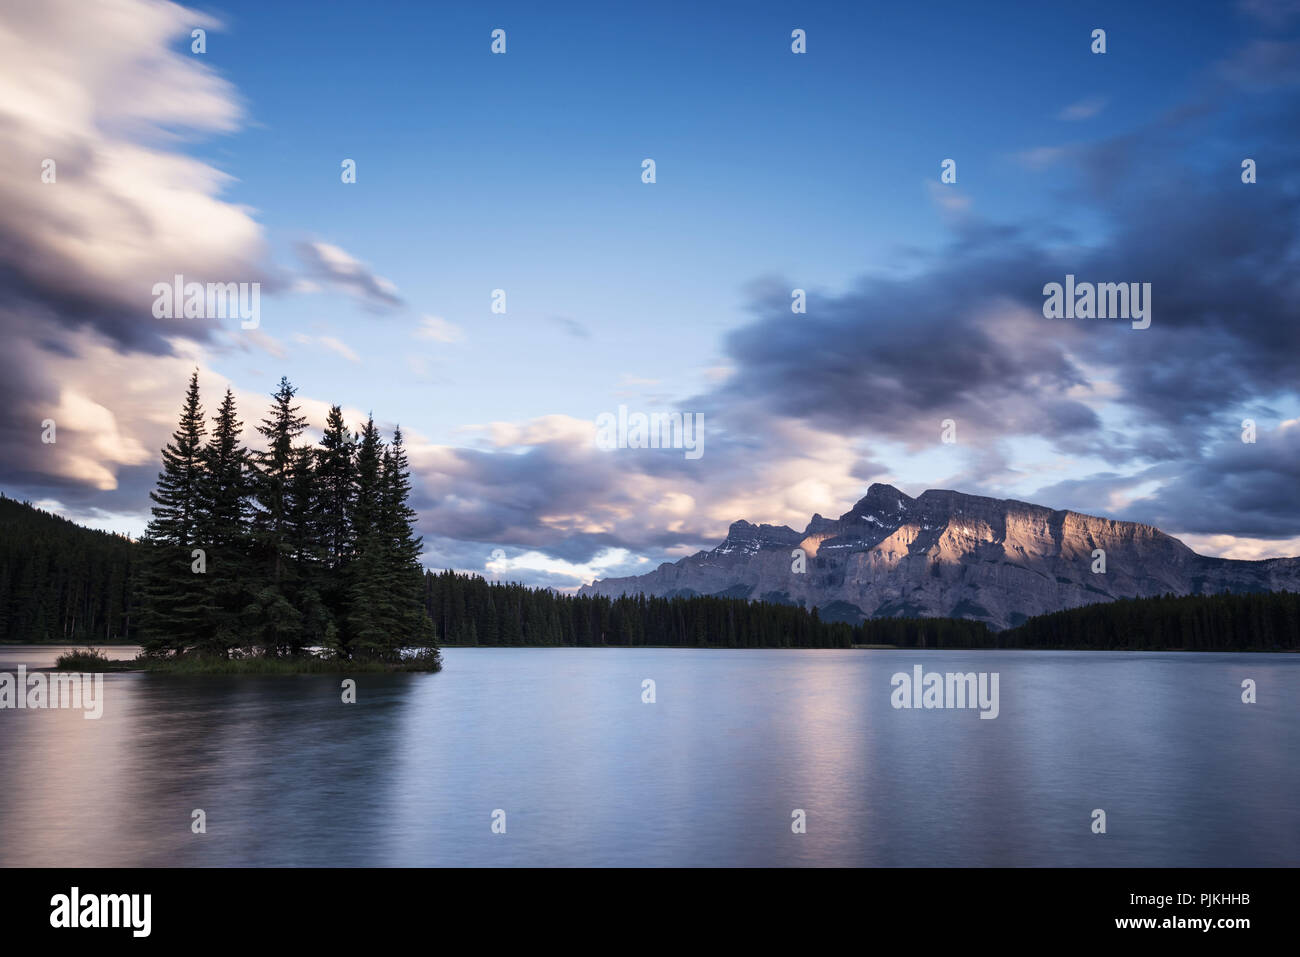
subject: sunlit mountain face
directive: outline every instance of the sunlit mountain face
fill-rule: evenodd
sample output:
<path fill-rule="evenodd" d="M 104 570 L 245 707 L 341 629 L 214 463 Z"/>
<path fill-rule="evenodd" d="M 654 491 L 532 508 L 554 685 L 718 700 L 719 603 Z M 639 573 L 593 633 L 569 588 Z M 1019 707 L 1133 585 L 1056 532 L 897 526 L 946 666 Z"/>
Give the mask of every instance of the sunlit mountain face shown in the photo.
<path fill-rule="evenodd" d="M 1155 527 L 944 490 L 929 490 L 913 499 L 890 485 L 873 484 L 864 498 L 834 521 L 815 514 L 802 533 L 788 527 L 735 522 L 722 544 L 640 576 L 599 581 L 582 589 L 583 593 L 613 596 L 642 593 L 657 596 L 724 595 L 817 607 L 822 617 L 854 622 L 877 616 L 970 618 L 1000 629 L 1016 625 L 1031 616 L 1120 598 L 1300 589 L 1300 557 L 1245 562 L 1202 556 Z"/>

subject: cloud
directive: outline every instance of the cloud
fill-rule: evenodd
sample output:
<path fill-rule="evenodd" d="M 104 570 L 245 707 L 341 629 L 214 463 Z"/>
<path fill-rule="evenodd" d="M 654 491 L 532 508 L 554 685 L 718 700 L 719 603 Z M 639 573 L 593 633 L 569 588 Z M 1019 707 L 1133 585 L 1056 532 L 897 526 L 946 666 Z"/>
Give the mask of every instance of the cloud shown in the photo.
<path fill-rule="evenodd" d="M 1238 7 L 1245 14 L 1272 29 L 1281 29 L 1288 25 L 1290 21 L 1300 15 L 1300 0 L 1240 0 Z"/>
<path fill-rule="evenodd" d="M 462 328 L 438 316 L 426 315 L 421 318 L 420 324 L 415 333 L 416 338 L 427 339 L 448 344 L 463 341 L 465 336 Z"/>
<path fill-rule="evenodd" d="M 1040 146 L 1014 154 L 1016 161 L 1026 168 L 1037 171 L 1044 169 L 1057 163 L 1064 159 L 1069 155 L 1067 150 L 1063 147 L 1056 147 Z"/>
<path fill-rule="evenodd" d="M 751 434 L 742 420 L 733 421 L 734 435 L 706 423 L 706 452 L 701 460 L 686 460 L 681 450 L 598 449 L 594 421 L 553 414 L 521 423 L 493 422 L 476 427 L 477 448 L 429 444 L 416 435 L 408 445 L 418 493 L 415 502 L 429 546 L 428 562 L 484 572 L 492 548 L 542 553 L 555 561 L 542 576 L 517 563 L 511 570 L 530 583 L 572 588 L 590 579 L 596 565 L 601 576 L 638 573 L 648 570 L 645 554 L 687 554 L 717 544 L 736 517 L 747 516 L 757 521 L 797 523 L 801 529 L 812 513 L 858 497 L 861 484 L 883 475 L 883 467 L 866 460 L 852 441 L 793 422 L 750 423 L 760 434 Z"/>
<path fill-rule="evenodd" d="M 959 191 L 955 184 L 942 184 L 928 179 L 925 184 L 929 198 L 934 205 L 951 218 L 961 217 L 971 209 L 971 200 L 969 196 Z"/>
<path fill-rule="evenodd" d="M 322 346 L 331 351 L 352 362 L 359 362 L 360 358 L 351 348 L 336 338 L 329 336 L 322 336 L 318 340 Z"/>
<path fill-rule="evenodd" d="M 52 0 L 40 4 L 6 5 L 0 33 L 0 163 L 7 172 L 0 180 L 0 296 L 24 322 L 34 323 L 69 350 L 78 348 L 61 333 L 88 328 L 124 347 L 164 355 L 174 337 L 209 340 L 218 327 L 214 320 L 164 321 L 152 317 L 152 285 L 181 273 L 188 281 L 262 282 L 268 292 L 280 281 L 266 265 L 262 230 L 248 209 L 219 199 L 231 177 L 202 162 L 166 148 L 185 135 L 228 132 L 236 128 L 243 114 L 232 87 L 199 59 L 178 53 L 168 45 L 197 25 L 216 30 L 216 20 L 173 5 L 130 0 L 89 6 L 72 0 Z M 53 181 L 42 181 L 47 166 Z"/>
<path fill-rule="evenodd" d="M 318 241 L 304 241 L 296 244 L 295 249 L 310 277 L 331 286 L 348 292 L 373 309 L 386 310 L 404 305 L 396 287 L 391 281 L 375 274 L 364 264 L 338 246 Z"/>
<path fill-rule="evenodd" d="M 293 341 L 302 345 L 318 345 L 334 353 L 351 362 L 360 362 L 360 357 L 355 351 L 340 340 L 331 336 L 312 336 L 296 332 L 293 336 Z"/>
<path fill-rule="evenodd" d="M 257 329 L 252 330 L 241 330 L 242 334 L 234 339 L 235 344 L 244 351 L 248 351 L 254 347 L 259 348 L 275 359 L 286 359 L 287 353 L 282 342 Z"/>
<path fill-rule="evenodd" d="M 1294 86 L 1300 79 L 1300 43 L 1292 41 L 1256 40 L 1225 60 L 1221 65 L 1224 75 L 1233 82 L 1245 87 L 1265 90 L 1280 87 Z"/>
<path fill-rule="evenodd" d="M 153 284 L 181 275 L 193 282 L 261 282 L 265 293 L 283 287 L 283 280 L 268 263 L 263 231 L 250 210 L 222 199 L 229 175 L 178 151 L 191 138 L 237 130 L 244 113 L 232 86 L 200 59 L 173 49 L 197 26 L 220 29 L 214 18 L 175 5 L 137 0 L 87 5 L 71 0 L 5 5 L 0 21 L 0 163 L 8 173 L 0 179 L 0 320 L 7 344 L 0 357 L 0 479 L 8 487 L 106 514 L 146 511 L 158 450 L 169 434 L 184 379 L 209 348 L 274 344 L 263 332 L 244 338 L 237 324 L 208 319 L 161 320 L 152 316 Z M 49 417 L 57 423 L 57 442 L 41 443 L 39 423 Z"/>
<path fill-rule="evenodd" d="M 1056 118 L 1065 121 L 1079 121 L 1089 119 L 1098 115 L 1103 111 L 1109 101 L 1104 97 L 1094 96 L 1072 103 L 1060 111 Z"/>
<path fill-rule="evenodd" d="M 550 322 L 559 326 L 567 334 L 576 338 L 590 338 L 590 332 L 586 326 L 571 318 L 556 316 L 549 316 L 546 321 Z"/>

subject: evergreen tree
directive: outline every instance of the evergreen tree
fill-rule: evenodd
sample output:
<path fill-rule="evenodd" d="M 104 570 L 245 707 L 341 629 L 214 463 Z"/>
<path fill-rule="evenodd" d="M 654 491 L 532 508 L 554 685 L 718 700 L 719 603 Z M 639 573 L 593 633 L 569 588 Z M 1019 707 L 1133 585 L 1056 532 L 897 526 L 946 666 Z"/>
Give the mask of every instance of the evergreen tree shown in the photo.
<path fill-rule="evenodd" d="M 154 504 L 151 510 L 152 517 L 147 530 L 152 541 L 184 547 L 195 542 L 200 505 L 203 468 L 203 438 L 206 432 L 198 382 L 198 373 L 195 369 L 190 378 L 179 424 L 169 443 L 162 451 L 163 469 L 159 475 L 156 488 L 149 495 Z"/>
<path fill-rule="evenodd" d="M 357 485 L 352 521 L 351 550 L 353 557 L 348 567 L 348 593 L 344 653 L 347 657 L 388 657 L 390 643 L 389 629 L 395 617 L 395 607 L 385 579 L 390 566 L 385 537 L 385 507 L 387 500 L 383 463 L 384 449 L 372 416 L 361 431 L 356 460 Z"/>
<path fill-rule="evenodd" d="M 385 588 L 392 605 L 390 651 L 403 647 L 431 645 L 434 639 L 432 622 L 424 606 L 424 571 L 421 563 L 422 539 L 415 532 L 416 512 L 408 505 L 411 491 L 409 465 L 401 431 L 399 427 L 394 430 L 392 442 L 385 451 L 382 470 L 383 488 L 382 517 L 386 555 L 384 574 Z"/>
<path fill-rule="evenodd" d="M 207 588 L 203 577 L 193 571 L 193 547 L 202 547 L 198 541 L 202 498 L 205 425 L 198 384 L 197 369 L 191 375 L 178 427 L 162 453 L 163 466 L 155 490 L 150 493 L 152 518 L 145 531 L 139 587 L 141 640 L 146 652 L 153 654 L 181 653 L 201 638 L 209 613 Z"/>
<path fill-rule="evenodd" d="M 350 556 L 351 518 L 356 492 L 356 447 L 344 422 L 340 406 L 334 405 L 330 410 L 317 454 L 316 481 L 318 492 L 318 519 L 323 561 L 328 569 L 335 570 L 344 565 Z"/>
<path fill-rule="evenodd" d="M 322 644 L 335 655 L 346 656 L 347 628 L 345 613 L 349 589 L 349 578 L 346 567 L 352 556 L 352 514 L 356 499 L 356 446 L 345 424 L 340 407 L 334 404 L 329 411 L 316 458 L 317 527 L 323 571 L 320 586 L 320 598 L 331 611 L 326 622 Z"/>
<path fill-rule="evenodd" d="M 284 588 L 301 614 L 301 644 L 314 647 L 324 646 L 334 638 L 333 617 L 322 597 L 322 589 L 325 585 L 324 546 L 321 533 L 319 507 L 320 494 L 317 488 L 315 471 L 316 457 L 314 448 L 305 446 L 294 450 L 288 503 L 287 540 L 292 561 L 284 581 Z"/>
<path fill-rule="evenodd" d="M 238 418 L 233 394 L 228 387 L 214 420 L 213 432 L 204 452 L 199 529 L 199 537 L 207 551 L 206 581 L 211 621 L 204 630 L 203 652 L 224 657 L 242 642 L 249 623 L 245 611 L 251 600 L 248 586 L 250 541 L 248 524 L 251 516 L 251 484 L 249 452 L 241 443 L 242 422 Z"/>
<path fill-rule="evenodd" d="M 303 645 L 303 614 L 294 603 L 295 573 L 292 563 L 294 550 L 300 541 L 297 525 L 304 513 L 303 503 L 294 501 L 302 459 L 294 443 L 305 429 L 306 421 L 293 401 L 297 391 L 283 376 L 272 399 L 272 408 L 257 429 L 266 442 L 266 450 L 253 453 L 253 487 L 256 510 L 253 517 L 252 534 L 258 577 L 250 609 L 251 620 L 256 623 L 257 642 L 267 655 L 293 653 Z"/>

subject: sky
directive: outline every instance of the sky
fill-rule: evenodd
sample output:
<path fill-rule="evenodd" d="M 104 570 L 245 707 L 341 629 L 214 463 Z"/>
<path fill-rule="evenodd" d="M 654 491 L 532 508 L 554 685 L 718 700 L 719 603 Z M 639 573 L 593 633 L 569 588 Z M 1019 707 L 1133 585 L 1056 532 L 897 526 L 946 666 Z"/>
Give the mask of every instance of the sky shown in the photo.
<path fill-rule="evenodd" d="M 427 565 L 569 590 L 595 578 L 636 574 L 716 544 L 736 519 L 804 527 L 812 513 L 838 517 L 879 480 L 911 494 L 944 487 L 1156 525 L 1205 554 L 1248 559 L 1300 554 L 1300 242 L 1300 0 L 1087 4 L 672 4 L 619 8 L 593 4 L 212 4 L 0 0 L 0 467 L 0 490 L 93 526 L 139 535 L 148 521 L 149 493 L 194 367 L 209 413 L 230 386 L 249 437 L 281 375 L 291 379 L 315 430 L 336 402 L 354 426 L 367 416 L 407 437 Z M 1044 286 L 1077 281 L 1150 284 L 1151 323 L 1044 316 Z M 186 281 L 259 283 L 257 327 L 226 318 L 157 318 L 154 283 Z M 598 422 L 620 410 L 702 415 L 703 451 L 600 447 Z"/>

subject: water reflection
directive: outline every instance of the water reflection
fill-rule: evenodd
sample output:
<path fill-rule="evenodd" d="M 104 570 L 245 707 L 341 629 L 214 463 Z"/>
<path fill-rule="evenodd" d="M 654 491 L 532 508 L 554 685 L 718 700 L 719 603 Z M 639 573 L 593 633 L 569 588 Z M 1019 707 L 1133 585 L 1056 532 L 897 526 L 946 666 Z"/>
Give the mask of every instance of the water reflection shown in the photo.
<path fill-rule="evenodd" d="M 1300 659 L 1295 656 L 1004 652 L 732 651 L 648 649 L 448 649 L 442 674 L 358 675 L 358 704 L 341 703 L 340 676 L 173 678 L 130 673 L 106 676 L 104 718 L 87 722 L 79 711 L 0 711 L 0 864 L 61 866 L 164 865 L 1121 865 L 1293 865 L 1300 863 Z M 936 671 L 999 671 L 1001 716 L 981 721 L 976 711 L 895 710 L 889 705 L 890 676 L 917 663 Z M 61 648 L 0 648 L 0 670 L 48 666 Z M 1259 704 L 1240 703 L 1243 677 L 1258 681 Z M 1091 834 L 1090 811 L 1107 810 L 1108 834 Z M 806 811 L 807 834 L 791 833 L 791 811 Z M 641 703 L 642 679 L 656 681 L 657 703 Z M 206 811 L 207 834 L 191 833 L 192 811 Z M 491 833 L 493 810 L 506 811 L 506 835 Z"/>

